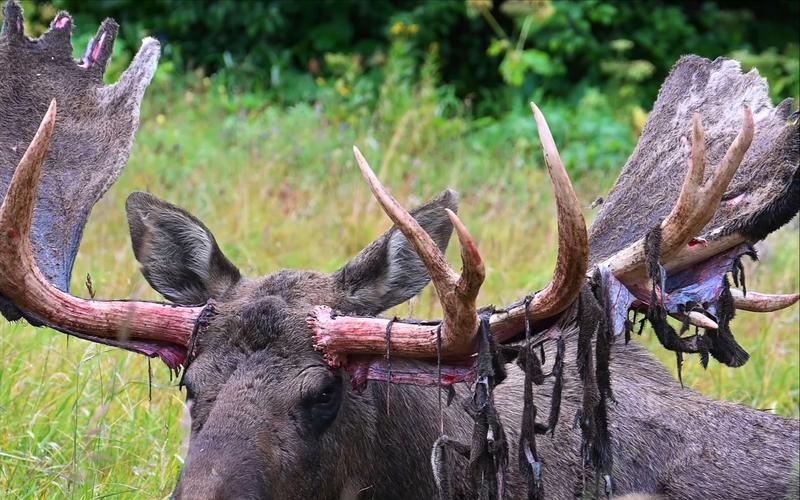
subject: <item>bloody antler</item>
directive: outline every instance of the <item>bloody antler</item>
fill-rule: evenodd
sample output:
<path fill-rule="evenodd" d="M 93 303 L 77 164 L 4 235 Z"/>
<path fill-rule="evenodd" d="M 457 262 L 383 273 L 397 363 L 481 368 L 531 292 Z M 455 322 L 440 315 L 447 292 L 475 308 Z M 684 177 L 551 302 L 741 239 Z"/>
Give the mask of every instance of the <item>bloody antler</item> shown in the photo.
<path fill-rule="evenodd" d="M 692 120 L 692 140 L 687 172 L 678 200 L 669 215 L 661 224 L 661 234 L 660 261 L 666 271 L 677 272 L 746 242 L 746 238 L 738 233 L 726 235 L 710 242 L 697 243 L 693 240 L 713 217 L 719 207 L 722 197 L 743 159 L 752 141 L 755 132 L 752 110 L 745 106 L 741 129 L 712 175 L 705 181 L 706 153 L 705 136 L 699 114 L 695 113 Z M 649 287 L 645 274 L 645 239 L 641 238 L 613 255 L 599 265 L 608 266 L 618 280 L 636 287 Z M 768 312 L 788 307 L 798 300 L 798 295 L 767 295 L 751 292 L 746 295 L 733 289 L 734 305 L 739 309 L 758 312 Z M 700 312 L 693 311 L 685 314 L 689 323 L 705 328 L 717 329 L 717 323 Z M 684 314 L 679 314 L 681 320 Z"/>
<path fill-rule="evenodd" d="M 678 200 L 670 213 L 661 224 L 661 259 L 666 266 L 675 255 L 680 253 L 713 217 L 727 188 L 750 145 L 754 134 L 754 124 L 752 112 L 749 107 L 745 107 L 742 128 L 711 177 L 704 181 L 706 162 L 704 132 L 699 114 L 693 114 L 692 144 L 688 170 Z M 617 278 L 626 283 L 634 283 L 645 279 L 645 237 L 642 238 L 611 256 L 600 265 L 607 265 Z M 693 263 L 691 257 L 681 256 L 681 264 L 685 266 Z"/>
<path fill-rule="evenodd" d="M 340 363 L 349 355 L 355 355 L 359 377 L 385 379 L 386 363 L 375 356 L 387 350 L 387 331 L 391 331 L 391 349 L 394 355 L 408 359 L 434 359 L 437 355 L 437 333 L 443 337 L 440 354 L 462 378 L 470 373 L 463 363 L 475 350 L 475 335 L 477 323 L 475 300 L 484 275 L 483 265 L 473 241 L 463 224 L 453 213 L 449 214 L 460 240 L 464 267 L 461 278 L 453 271 L 428 235 L 382 186 L 359 151 L 355 149 L 357 161 L 374 194 L 389 216 L 413 244 L 430 273 L 445 314 L 443 322 L 391 322 L 385 319 L 338 316 L 327 307 L 315 307 L 309 318 L 309 324 L 315 335 L 316 344 L 334 364 Z M 705 139 L 699 115 L 694 115 L 691 153 L 688 171 L 676 204 L 661 226 L 661 261 L 666 270 L 681 270 L 735 247 L 745 240 L 738 234 L 725 236 L 707 244 L 690 244 L 713 217 L 728 186 L 749 147 L 754 134 L 754 123 L 751 109 L 745 108 L 742 128 L 710 178 L 705 180 Z M 524 327 L 525 318 L 539 320 L 556 316 L 573 303 L 585 281 L 594 271 L 587 273 L 589 250 L 585 225 L 578 201 L 562 163 L 545 118 L 537 107 L 531 104 L 557 200 L 559 229 L 558 261 L 553 279 L 543 290 L 508 308 L 492 313 L 489 318 L 490 329 L 496 341 L 503 342 L 517 335 Z M 645 239 L 641 238 L 599 264 L 611 272 L 616 279 L 640 291 L 648 287 L 645 269 Z M 754 311 L 768 311 L 786 307 L 798 301 L 798 295 L 765 295 L 752 292 L 745 296 L 733 289 L 734 304 L 739 308 Z M 671 314 L 683 321 L 708 329 L 718 329 L 716 321 L 703 312 L 691 310 Z M 418 375 L 423 368 L 408 368 L 410 383 L 431 383 L 430 378 Z"/>
<path fill-rule="evenodd" d="M 430 237 L 394 199 L 380 183 L 357 148 L 355 153 L 360 168 L 376 198 L 389 216 L 414 246 L 429 272 L 445 314 L 441 327 L 442 340 L 441 355 L 446 360 L 462 360 L 474 353 L 477 347 L 475 340 L 478 319 L 475 301 L 484 277 L 484 267 L 474 242 L 463 224 L 454 213 L 448 212 L 460 241 L 463 269 L 461 276 L 454 272 Z M 532 105 L 545 155 L 545 160 L 554 188 L 558 212 L 559 238 L 558 260 L 552 281 L 525 304 L 519 304 L 504 311 L 492 314 L 489 321 L 493 337 L 501 342 L 518 333 L 524 323 L 527 311 L 529 319 L 542 319 L 558 315 L 574 301 L 583 285 L 588 264 L 588 240 L 585 223 L 580 206 L 544 117 L 536 106 Z M 317 347 L 325 351 L 329 358 L 337 362 L 343 354 L 380 354 L 386 350 L 386 330 L 391 327 L 391 346 L 393 354 L 412 358 L 434 359 L 437 354 L 437 333 L 441 325 L 397 322 L 389 326 L 388 320 L 376 318 L 355 318 L 334 315 L 328 307 L 316 307 L 311 314 L 308 321 L 315 334 Z"/>
<path fill-rule="evenodd" d="M 428 271 L 444 311 L 443 328 L 443 352 L 446 357 L 470 354 L 475 349 L 473 335 L 477 327 L 478 321 L 475 302 L 485 275 L 483 263 L 471 236 L 456 214 L 446 208 L 449 217 L 455 228 L 461 247 L 463 269 L 461 277 L 452 269 L 432 238 L 405 209 L 401 207 L 380 182 L 357 147 L 354 147 L 354 153 L 361 171 L 376 199 L 390 218 L 414 247 Z M 395 338 L 399 349 L 405 349 L 406 342 L 410 343 L 409 349 L 417 349 L 413 345 L 419 341 L 427 343 L 429 348 L 436 345 L 430 343 L 432 339 L 413 336 L 407 339 Z"/>
<path fill-rule="evenodd" d="M 188 343 L 201 307 L 180 307 L 167 304 L 139 301 L 108 301 L 86 300 L 63 292 L 47 281 L 36 264 L 31 245 L 31 228 L 37 189 L 42 167 L 54 132 L 56 117 L 56 103 L 53 99 L 36 134 L 17 167 L 0 210 L 0 294 L 22 309 L 26 315 L 60 330 L 105 339 L 124 339 L 154 341 L 185 347 Z"/>

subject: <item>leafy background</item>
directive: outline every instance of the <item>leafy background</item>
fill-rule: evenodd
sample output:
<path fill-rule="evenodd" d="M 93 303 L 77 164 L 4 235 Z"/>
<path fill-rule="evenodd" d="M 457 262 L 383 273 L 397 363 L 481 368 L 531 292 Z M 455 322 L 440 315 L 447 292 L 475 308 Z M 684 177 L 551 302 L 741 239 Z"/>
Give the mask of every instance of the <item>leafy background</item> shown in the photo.
<path fill-rule="evenodd" d="M 432 2 L 391 1 L 247 2 L 136 1 L 132 0 L 24 2 L 28 34 L 41 34 L 60 9 L 68 9 L 77 21 L 73 41 L 77 58 L 103 17 L 114 17 L 122 26 L 107 80 L 115 81 L 147 34 L 161 39 L 164 57 L 142 107 L 142 123 L 127 170 L 92 213 L 73 274 L 72 291 L 86 297 L 85 277 L 90 274 L 97 297 L 159 298 L 139 275 L 130 247 L 123 207 L 128 192 L 144 189 L 189 209 L 211 227 L 226 254 L 251 276 L 289 267 L 334 271 L 389 226 L 358 174 L 349 147 L 357 143 L 399 200 L 412 207 L 450 186 L 461 191 L 461 211 L 488 263 L 488 275 L 479 302 L 505 304 L 547 283 L 555 258 L 556 227 L 553 200 L 527 102 L 534 98 L 544 110 L 590 220 L 590 203 L 609 190 L 635 143 L 662 81 L 682 53 L 733 57 L 768 77 L 774 100 L 800 95 L 800 57 L 795 24 L 800 8 L 795 1 L 752 2 L 738 1 L 583 2 L 447 0 Z M 0 490 L 6 498 L 168 497 L 180 469 L 186 432 L 183 397 L 164 369 L 143 358 L 19 324 L 1 324 L 0 333 Z M 730 369 L 713 362 L 706 371 L 692 358 L 686 359 L 684 382 L 703 393 L 790 416 L 800 416 L 800 324 L 797 306 L 774 315 L 738 314 L 734 333 L 753 358 L 742 368 Z M 796 220 L 761 245 L 761 263 L 749 265 L 748 286 L 765 292 L 800 290 L 798 230 Z M 419 298 L 399 307 L 398 314 L 433 318 L 440 312 L 429 288 Z M 641 340 L 674 372 L 674 357 L 659 348 L 653 334 L 646 329 Z M 450 248 L 451 262 L 458 262 L 457 248 Z"/>

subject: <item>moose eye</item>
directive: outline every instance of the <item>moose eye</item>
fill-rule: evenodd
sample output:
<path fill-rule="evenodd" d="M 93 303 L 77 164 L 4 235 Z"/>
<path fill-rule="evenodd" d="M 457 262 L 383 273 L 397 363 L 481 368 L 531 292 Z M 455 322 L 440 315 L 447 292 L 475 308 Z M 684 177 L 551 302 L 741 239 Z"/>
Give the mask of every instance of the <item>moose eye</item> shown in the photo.
<path fill-rule="evenodd" d="M 303 406 L 308 418 L 308 421 L 312 430 L 316 435 L 320 435 L 328 428 L 335 418 L 338 412 L 341 403 L 342 393 L 342 388 L 341 377 L 337 376 L 328 381 L 307 397 L 303 403 Z"/>
<path fill-rule="evenodd" d="M 317 405 L 329 405 L 334 401 L 336 393 L 335 389 L 332 387 L 327 387 L 322 391 L 315 397 L 314 404 Z"/>

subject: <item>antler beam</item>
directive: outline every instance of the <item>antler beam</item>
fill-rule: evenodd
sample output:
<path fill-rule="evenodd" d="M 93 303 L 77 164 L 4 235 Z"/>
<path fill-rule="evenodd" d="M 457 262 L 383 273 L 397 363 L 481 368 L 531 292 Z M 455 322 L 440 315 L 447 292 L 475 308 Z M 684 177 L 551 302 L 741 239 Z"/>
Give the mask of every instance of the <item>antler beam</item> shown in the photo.
<path fill-rule="evenodd" d="M 353 148 L 358 164 L 374 195 L 386 213 L 414 246 L 429 272 L 443 309 L 441 356 L 447 360 L 462 360 L 475 352 L 478 320 L 476 298 L 484 278 L 484 266 L 473 239 L 464 225 L 452 211 L 448 213 L 460 241 L 463 269 L 460 277 L 449 265 L 430 237 L 387 191 L 374 174 L 358 148 Z M 523 326 L 526 316 L 533 320 L 555 316 L 568 307 L 580 292 L 588 266 L 588 236 L 580 204 L 571 184 L 544 116 L 533 103 L 532 108 L 544 152 L 545 160 L 554 189 L 558 215 L 559 239 L 558 259 L 552 280 L 544 289 L 530 297 L 527 307 L 524 302 L 490 316 L 490 327 L 495 339 L 501 342 L 518 333 Z M 437 335 L 440 324 L 391 323 L 385 319 L 335 316 L 328 308 L 319 307 L 313 310 L 308 322 L 315 335 L 317 348 L 324 351 L 335 365 L 347 354 L 383 354 L 387 348 L 387 331 L 391 330 L 391 351 L 398 356 L 429 359 L 437 357 Z"/>
<path fill-rule="evenodd" d="M 82 299 L 63 292 L 48 282 L 35 263 L 30 239 L 33 213 L 39 179 L 55 127 L 57 113 L 55 100 L 53 99 L 34 138 L 17 166 L 0 210 L 0 294 L 9 299 L 29 315 L 57 329 L 108 339 L 133 339 L 152 340 L 180 346 L 187 346 L 202 307 L 178 307 L 167 304 L 138 301 L 99 301 Z"/>

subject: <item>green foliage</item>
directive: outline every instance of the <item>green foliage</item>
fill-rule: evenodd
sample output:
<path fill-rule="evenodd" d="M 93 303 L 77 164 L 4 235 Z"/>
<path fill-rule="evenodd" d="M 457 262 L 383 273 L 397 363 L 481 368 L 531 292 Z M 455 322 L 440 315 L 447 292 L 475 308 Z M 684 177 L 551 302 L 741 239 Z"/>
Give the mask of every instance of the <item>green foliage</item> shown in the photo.
<path fill-rule="evenodd" d="M 530 93 L 540 89 L 548 95 L 576 99 L 588 87 L 597 87 L 627 102 L 648 106 L 653 102 L 658 87 L 675 61 L 683 54 L 693 53 L 712 58 L 729 55 L 745 60 L 747 65 L 763 64 L 769 68 L 769 74 L 782 82 L 774 91 L 796 95 L 798 86 L 796 63 L 797 44 L 793 33 L 769 41 L 778 47 L 762 44 L 753 26 L 757 24 L 763 29 L 782 24 L 782 18 L 765 16 L 755 21 L 753 12 L 759 8 L 726 10 L 713 2 L 704 2 L 699 9 L 687 2 L 624 2 L 613 0 L 589 0 L 578 2 L 564 2 L 507 0 L 494 9 L 492 2 L 471 2 L 472 8 L 484 17 L 497 35 L 487 50 L 488 55 L 501 58 L 500 71 L 505 81 Z M 510 35 L 500 27 L 505 18 L 511 19 L 514 28 Z M 797 6 L 785 6 L 790 10 L 797 11 Z M 753 55 L 753 49 L 766 51 Z"/>
<path fill-rule="evenodd" d="M 256 91 L 276 103 L 311 102 L 333 92 L 353 94 L 358 106 L 367 101 L 376 104 L 376 89 L 384 77 L 395 76 L 413 80 L 433 43 L 438 47 L 440 82 L 449 86 L 456 97 L 470 102 L 470 114 L 498 116 L 535 94 L 577 103 L 588 88 L 596 88 L 613 98 L 646 108 L 652 104 L 661 81 L 682 54 L 694 53 L 707 57 L 732 56 L 744 61 L 746 66 L 759 65 L 774 82 L 775 97 L 799 94 L 797 34 L 784 20 L 800 16 L 799 4 L 791 0 L 754 4 L 736 0 L 726 2 L 678 0 L 646 2 L 614 0 L 557 1 L 547 0 L 439 0 L 435 2 L 397 1 L 320 0 L 312 5 L 288 0 L 210 2 L 114 0 L 92 3 L 75 0 L 24 0 L 37 29 L 42 29 L 60 7 L 75 12 L 79 41 L 85 41 L 98 21 L 109 15 L 121 23 L 119 69 L 145 34 L 155 35 L 164 42 L 164 57 L 178 70 L 201 68 L 205 75 L 216 75 L 229 90 Z M 358 69 L 343 75 L 340 58 L 349 58 Z M 404 68 L 384 68 L 387 62 L 407 64 Z"/>

